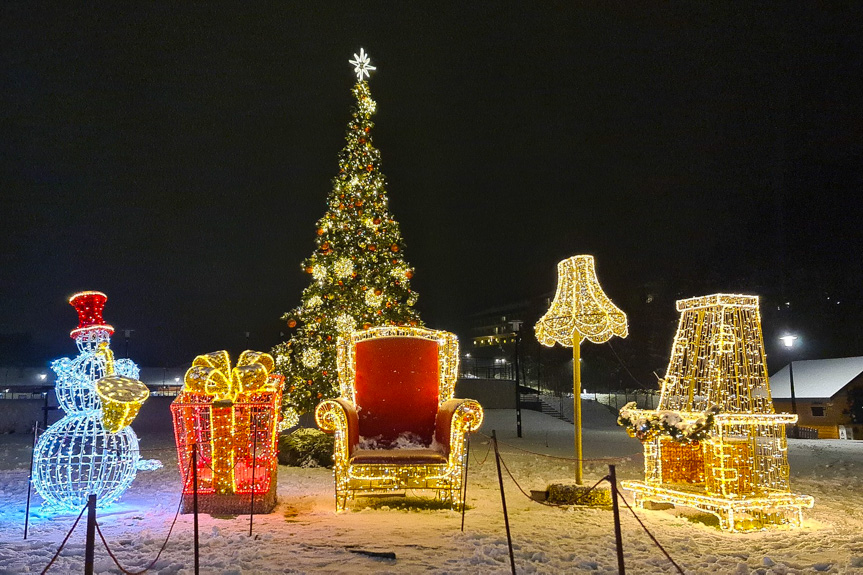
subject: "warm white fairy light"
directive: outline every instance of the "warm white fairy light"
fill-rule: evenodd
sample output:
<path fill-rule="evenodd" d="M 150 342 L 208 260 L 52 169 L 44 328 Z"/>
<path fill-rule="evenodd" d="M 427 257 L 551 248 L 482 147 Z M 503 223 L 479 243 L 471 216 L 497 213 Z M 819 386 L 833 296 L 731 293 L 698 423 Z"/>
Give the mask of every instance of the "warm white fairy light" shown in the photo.
<path fill-rule="evenodd" d="M 383 492 L 410 489 L 434 489 L 443 501 L 448 502 L 455 508 L 458 502 L 465 461 L 465 433 L 479 429 L 483 419 L 483 409 L 476 401 L 453 399 L 458 370 L 458 343 L 454 334 L 415 327 L 396 326 L 372 328 L 354 332 L 338 340 L 338 372 L 341 394 L 341 398 L 322 401 L 316 408 L 316 420 L 320 428 L 335 435 L 334 468 L 337 510 L 344 510 L 349 499 L 364 492 Z M 352 460 L 352 436 L 357 433 L 358 412 L 363 408 L 356 404 L 356 344 L 389 338 L 413 339 L 435 342 L 438 353 L 438 416 L 436 420 L 434 441 L 445 444 L 447 453 L 436 453 L 436 463 L 400 460 L 384 463 L 362 463 Z"/>
<path fill-rule="evenodd" d="M 356 325 L 356 321 L 351 315 L 347 314 L 340 314 L 335 320 L 337 332 L 341 334 L 345 334 L 350 332 L 355 329 Z"/>
<path fill-rule="evenodd" d="M 307 302 L 307 306 L 312 309 L 319 307 L 323 302 L 322 298 L 316 295 L 310 297 Z"/>
<path fill-rule="evenodd" d="M 339 156 L 338 172 L 327 200 L 327 213 L 317 221 L 315 250 L 301 265 L 311 281 L 303 291 L 301 304 L 283 316 L 291 332 L 289 341 L 277 345 L 273 350 L 281 374 L 286 377 L 285 410 L 292 407 L 298 414 L 312 411 L 321 399 L 333 397 L 336 387 L 335 345 L 339 335 L 374 326 L 422 325 L 418 313 L 413 307 L 418 298 L 410 285 L 415 272 L 406 262 L 399 226 L 388 208 L 386 182 L 381 171 L 381 153 L 373 144 L 375 102 L 365 78 L 374 67 L 363 49 L 351 60 L 357 69 L 359 81 L 352 86 L 354 101 L 346 133 L 346 143 Z M 321 352 L 320 362 L 309 368 L 302 360 L 309 348 Z"/>
<path fill-rule="evenodd" d="M 315 280 L 322 282 L 327 276 L 327 270 L 325 266 L 318 264 L 312 267 L 312 275 Z"/>
<path fill-rule="evenodd" d="M 336 278 L 345 278 L 351 275 L 354 270 L 354 264 L 351 258 L 343 257 L 338 259 L 335 263 L 333 267 L 333 272 Z"/>
<path fill-rule="evenodd" d="M 380 307 L 383 302 L 384 297 L 382 293 L 376 294 L 374 290 L 367 290 L 367 291 L 364 297 L 366 303 L 371 307 L 376 308 Z"/>
<path fill-rule="evenodd" d="M 596 276 L 593 255 L 576 255 L 558 263 L 558 284 L 554 299 L 549 309 L 535 325 L 535 334 L 541 344 L 550 347 L 556 343 L 573 348 L 573 400 L 575 433 L 576 473 L 576 483 L 580 485 L 582 481 L 581 382 L 580 373 L 580 343 L 586 339 L 594 343 L 604 343 L 613 336 L 626 337 L 628 333 L 627 316 L 611 302 L 600 285 Z"/>
<path fill-rule="evenodd" d="M 580 255 L 569 258 L 558 263 L 558 283 L 554 299 L 550 308 L 537 323 L 535 327 L 536 336 L 542 344 L 550 347 L 557 343 L 566 347 L 572 347 L 576 337 L 596 343 L 603 343 L 613 336 L 624 337 L 628 336 L 628 325 L 625 313 L 615 306 L 604 292 L 597 279 L 593 255 Z"/>
<path fill-rule="evenodd" d="M 309 368 L 313 368 L 319 365 L 321 358 L 321 353 L 319 349 L 314 348 L 310 348 L 303 351 L 301 360 L 304 365 Z"/>
<path fill-rule="evenodd" d="M 623 482 L 623 486 L 636 492 L 636 504 L 643 505 L 646 500 L 665 502 L 697 508 L 717 516 L 723 530 L 746 531 L 784 523 L 800 526 L 803 508 L 812 507 L 812 497 L 790 493 L 785 425 L 796 423 L 796 414 L 775 414 L 770 394 L 757 296 L 717 294 L 677 301 L 677 309 L 681 314 L 657 411 L 649 411 L 625 408 L 629 433 L 644 438 L 645 482 Z M 719 407 L 705 439 L 695 442 L 680 443 L 649 423 L 654 420 L 677 418 L 682 429 L 698 425 L 704 418 L 703 410 Z"/>

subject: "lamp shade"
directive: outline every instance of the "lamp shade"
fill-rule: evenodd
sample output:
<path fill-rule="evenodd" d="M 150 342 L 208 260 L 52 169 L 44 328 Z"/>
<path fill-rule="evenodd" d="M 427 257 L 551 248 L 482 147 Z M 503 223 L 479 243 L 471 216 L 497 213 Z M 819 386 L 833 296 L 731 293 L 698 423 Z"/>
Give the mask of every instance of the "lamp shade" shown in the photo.
<path fill-rule="evenodd" d="M 540 343 L 550 347 L 557 343 L 569 347 L 573 346 L 574 339 L 578 337 L 577 343 L 584 339 L 597 343 L 607 342 L 612 336 L 626 337 L 628 333 L 627 319 L 625 313 L 615 306 L 604 292 L 596 277 L 593 255 L 576 255 L 558 263 L 558 284 L 554 299 L 548 311 L 536 324 L 535 333 Z"/>

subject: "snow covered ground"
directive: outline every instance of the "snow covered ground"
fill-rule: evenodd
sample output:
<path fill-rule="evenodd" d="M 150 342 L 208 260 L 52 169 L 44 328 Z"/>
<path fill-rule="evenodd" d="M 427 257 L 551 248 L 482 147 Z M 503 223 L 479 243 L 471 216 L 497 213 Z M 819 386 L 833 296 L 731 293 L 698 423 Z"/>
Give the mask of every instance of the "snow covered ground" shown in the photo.
<path fill-rule="evenodd" d="M 494 459 L 485 436 L 473 436 L 465 532 L 460 531 L 460 514 L 440 507 L 425 493 L 383 500 L 359 499 L 347 513 L 335 514 L 331 470 L 281 467 L 279 471 L 279 505 L 272 514 L 255 517 L 254 537 L 248 538 L 248 515 L 233 517 L 200 516 L 202 573 L 242 574 L 271 573 L 509 573 L 509 561 Z M 793 491 L 815 496 L 815 509 L 805 511 L 805 526 L 745 534 L 721 533 L 713 517 L 684 510 L 638 511 L 644 522 L 679 564 L 689 573 L 863 573 L 863 492 L 859 478 L 863 468 L 863 442 L 824 440 L 789 440 Z M 504 474 L 518 573 L 617 573 L 611 511 L 544 507 L 525 498 Z M 98 516 L 101 528 L 124 567 L 136 571 L 150 562 L 161 546 L 177 507 L 180 483 L 172 434 L 141 437 L 143 456 L 162 459 L 165 469 L 142 473 L 119 503 Z M 41 516 L 36 496 L 28 541 L 22 539 L 31 438 L 20 435 L 0 436 L 0 573 L 41 573 L 74 520 L 74 516 Z M 573 426 L 535 412 L 523 411 L 524 438 L 515 438 L 515 414 L 509 410 L 490 410 L 481 431 L 489 434 L 495 428 L 501 442 L 536 452 L 566 457 L 573 454 Z M 603 407 L 586 402 L 585 458 L 616 458 L 619 479 L 642 479 L 641 445 L 614 424 L 614 417 Z M 574 466 L 568 461 L 533 455 L 502 444 L 502 456 L 524 489 L 544 489 L 548 483 L 572 478 Z M 626 566 L 630 573 L 674 573 L 674 569 L 622 507 Z M 152 573 L 193 574 L 191 515 L 181 516 L 166 549 Z M 85 529 L 83 519 L 50 573 L 81 573 L 83 564 Z M 96 545 L 96 573 L 120 573 L 101 546 Z M 605 475 L 609 461 L 595 461 L 585 464 L 586 480 Z M 395 553 L 395 560 L 358 554 L 357 550 Z"/>

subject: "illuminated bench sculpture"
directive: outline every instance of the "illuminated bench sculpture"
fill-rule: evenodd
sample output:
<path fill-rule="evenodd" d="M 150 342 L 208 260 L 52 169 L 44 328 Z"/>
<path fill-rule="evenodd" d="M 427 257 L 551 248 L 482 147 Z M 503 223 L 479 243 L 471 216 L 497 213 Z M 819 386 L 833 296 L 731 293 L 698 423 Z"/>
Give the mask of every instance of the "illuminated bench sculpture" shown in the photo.
<path fill-rule="evenodd" d="M 412 489 L 435 489 L 439 498 L 457 509 L 463 473 L 465 433 L 479 429 L 484 414 L 478 402 L 468 399 L 452 399 L 458 371 L 458 339 L 451 333 L 411 327 L 379 327 L 356 332 L 339 339 L 337 360 L 341 397 L 323 401 L 316 407 L 316 421 L 322 430 L 335 434 L 334 471 L 337 510 L 344 510 L 348 500 L 360 493 L 382 493 Z"/>
<path fill-rule="evenodd" d="M 632 403 L 623 408 L 620 420 L 630 433 L 643 441 L 645 464 L 645 482 L 623 481 L 623 487 L 634 492 L 636 504 L 643 507 L 646 501 L 668 503 L 696 508 L 717 516 L 722 530 L 745 531 L 786 523 L 799 526 L 802 520 L 802 509 L 813 507 L 812 497 L 790 493 L 785 425 L 796 422 L 797 415 L 775 413 L 769 389 L 757 296 L 716 294 L 677 301 L 677 309 L 681 314 L 657 411 L 637 410 Z"/>
<path fill-rule="evenodd" d="M 214 352 L 196 357 L 191 368 L 186 373 L 182 392 L 171 405 L 180 470 L 184 484 L 183 513 L 192 512 L 194 485 L 192 481 L 192 451 L 197 447 L 196 468 L 199 511 L 210 513 L 249 513 L 254 493 L 254 513 L 267 513 L 276 506 L 277 452 L 277 427 L 282 395 L 283 377 L 270 373 L 273 367 L 273 359 L 269 354 L 248 350 L 241 353 L 236 367 L 232 369 L 227 351 Z"/>

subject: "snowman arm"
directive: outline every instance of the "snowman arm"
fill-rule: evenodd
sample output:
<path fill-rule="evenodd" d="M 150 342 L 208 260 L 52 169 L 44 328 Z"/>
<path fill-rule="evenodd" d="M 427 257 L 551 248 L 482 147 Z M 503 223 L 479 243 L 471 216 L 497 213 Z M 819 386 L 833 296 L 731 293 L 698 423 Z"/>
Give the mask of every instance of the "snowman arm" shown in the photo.
<path fill-rule="evenodd" d="M 67 357 L 63 357 L 58 359 L 51 362 L 50 366 L 52 370 L 59 376 L 64 373 L 68 373 L 71 369 L 72 361 Z"/>
<path fill-rule="evenodd" d="M 140 368 L 131 360 L 127 358 L 119 359 L 114 361 L 114 370 L 117 375 L 120 375 L 134 379 L 139 379 Z"/>

